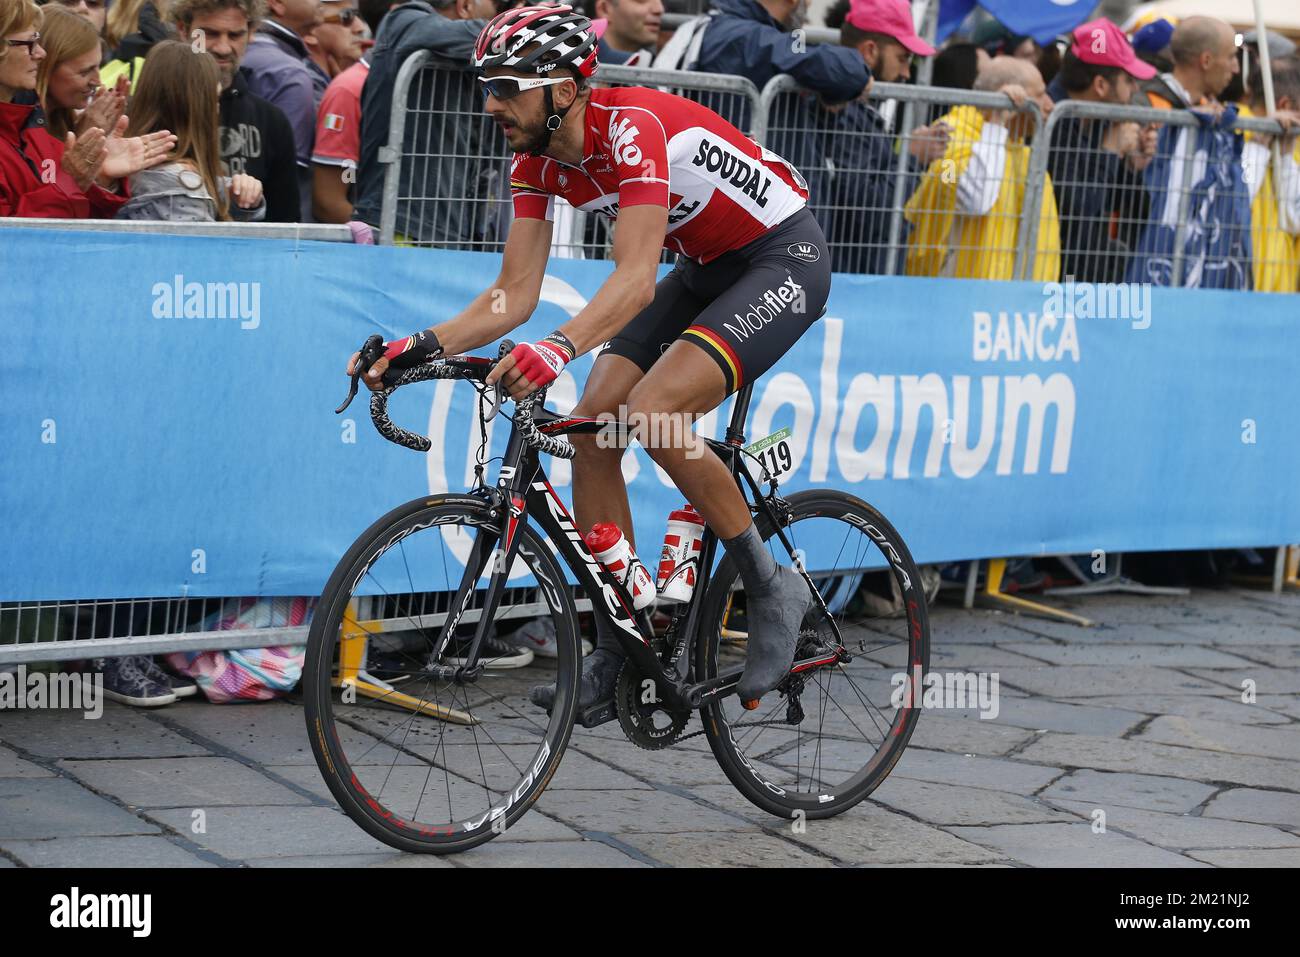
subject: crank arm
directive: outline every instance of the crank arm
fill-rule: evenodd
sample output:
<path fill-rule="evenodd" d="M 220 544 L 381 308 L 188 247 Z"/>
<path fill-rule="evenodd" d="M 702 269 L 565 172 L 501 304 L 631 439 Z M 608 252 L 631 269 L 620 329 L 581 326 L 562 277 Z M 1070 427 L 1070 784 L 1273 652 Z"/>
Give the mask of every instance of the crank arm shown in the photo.
<path fill-rule="evenodd" d="M 683 688 L 685 698 L 692 709 L 700 708 L 716 699 L 735 693 L 736 687 L 743 672 L 743 666 L 737 666 L 728 669 L 715 677 Z M 791 676 L 835 664 L 843 659 L 837 650 L 823 654 L 793 662 L 790 671 Z M 775 690 L 782 690 L 783 683 Z"/>

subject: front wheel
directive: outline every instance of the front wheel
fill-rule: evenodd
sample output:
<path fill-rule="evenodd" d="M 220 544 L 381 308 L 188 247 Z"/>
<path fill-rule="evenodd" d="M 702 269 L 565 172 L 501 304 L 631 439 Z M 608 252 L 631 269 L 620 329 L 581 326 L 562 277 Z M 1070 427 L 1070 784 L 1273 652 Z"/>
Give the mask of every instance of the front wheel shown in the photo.
<path fill-rule="evenodd" d="M 503 597 L 494 624 L 503 634 L 525 614 L 554 635 L 554 658 L 535 658 L 495 639 L 478 655 L 487 668 L 477 679 L 461 683 L 445 677 L 465 660 L 493 568 L 501 522 L 481 499 L 462 495 L 439 495 L 407 503 L 375 522 L 348 551 L 327 583 L 311 627 L 303 684 L 308 735 L 321 773 L 341 808 L 360 826 L 379 840 L 404 851 L 443 853 L 464 851 L 508 830 L 538 798 L 558 766 L 573 727 L 581 658 L 574 605 L 562 572 L 541 536 L 528 524 L 520 525 L 517 557 Z M 558 687 L 550 716 L 528 702 L 529 687 L 553 681 Z M 459 610 L 450 607 L 470 563 L 472 589 Z M 444 641 L 444 623 L 457 614 L 455 632 Z M 452 666 L 433 675 L 428 666 Z"/>
<path fill-rule="evenodd" d="M 863 800 L 885 779 L 903 753 L 919 715 L 919 683 L 929 665 L 929 625 L 922 577 L 897 531 L 876 509 L 856 497 L 832 489 L 791 494 L 784 533 L 819 591 L 837 628 L 831 629 L 820 610 L 805 617 L 795 660 L 805 660 L 834 651 L 836 629 L 843 644 L 839 661 L 789 676 L 782 695 L 771 691 L 754 711 L 746 711 L 735 694 L 715 700 L 703 709 L 704 728 L 714 754 L 732 784 L 756 806 L 781 817 L 824 818 L 839 814 Z M 745 662 L 744 588 L 730 557 L 724 557 L 711 581 L 702 606 L 696 645 L 696 673 L 708 679 Z M 792 563 L 767 520 L 759 518 L 758 528 L 778 564 Z M 881 594 L 896 597 L 895 601 L 877 600 Z"/>

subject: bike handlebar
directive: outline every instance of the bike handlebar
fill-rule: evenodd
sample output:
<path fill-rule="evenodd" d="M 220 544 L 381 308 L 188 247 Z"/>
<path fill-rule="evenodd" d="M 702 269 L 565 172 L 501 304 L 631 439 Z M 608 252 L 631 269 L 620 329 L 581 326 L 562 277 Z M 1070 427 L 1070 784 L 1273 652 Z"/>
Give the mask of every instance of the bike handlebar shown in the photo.
<path fill-rule="evenodd" d="M 453 357 L 436 360 L 405 370 L 382 390 L 373 393 L 371 399 L 371 418 L 378 432 L 387 440 L 419 452 L 426 452 L 433 446 L 429 437 L 398 427 L 387 414 L 387 402 L 392 393 L 403 386 L 432 379 L 465 379 L 482 381 L 495 365 L 496 361 L 475 357 Z M 512 419 L 517 430 L 525 444 L 539 452 L 563 459 L 573 459 L 575 448 L 565 440 L 542 433 L 533 419 L 534 410 L 544 390 L 539 390 L 518 401 Z M 514 345 L 503 341 L 501 355 L 507 354 Z"/>

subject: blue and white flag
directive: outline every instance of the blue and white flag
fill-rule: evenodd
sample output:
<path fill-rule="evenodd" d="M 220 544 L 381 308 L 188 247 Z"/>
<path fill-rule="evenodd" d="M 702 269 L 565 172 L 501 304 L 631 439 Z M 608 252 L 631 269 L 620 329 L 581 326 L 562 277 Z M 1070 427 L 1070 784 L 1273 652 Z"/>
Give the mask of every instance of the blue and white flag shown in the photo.
<path fill-rule="evenodd" d="M 1096 0 L 978 0 L 978 4 L 1015 34 L 1029 36 L 1041 44 L 1047 43 L 1060 34 L 1068 32 L 1088 19 L 1096 5 Z M 977 0 L 940 0 L 940 9 L 937 38 L 941 42 L 958 29 L 961 24 L 977 4 Z"/>
<path fill-rule="evenodd" d="M 1151 201 L 1150 218 L 1129 261 L 1126 282 L 1210 289 L 1252 289 L 1251 199 L 1243 177 L 1241 157 L 1243 141 L 1231 128 L 1236 116 L 1236 107 L 1229 105 L 1217 121 L 1203 112 L 1193 111 L 1201 126 L 1187 129 L 1167 125 L 1161 128 L 1156 157 L 1144 170 L 1144 182 Z M 1182 190 L 1183 164 L 1191 162 L 1194 177 L 1185 198 Z M 1181 223 L 1184 236 L 1181 259 L 1177 254 L 1176 240 Z"/>

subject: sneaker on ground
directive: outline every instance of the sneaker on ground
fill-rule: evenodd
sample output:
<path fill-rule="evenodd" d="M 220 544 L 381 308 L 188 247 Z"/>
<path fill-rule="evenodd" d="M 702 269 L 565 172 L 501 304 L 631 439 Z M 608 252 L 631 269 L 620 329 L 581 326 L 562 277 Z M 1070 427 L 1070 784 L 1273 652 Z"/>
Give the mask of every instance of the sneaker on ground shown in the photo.
<path fill-rule="evenodd" d="M 518 647 L 530 649 L 538 658 L 556 659 L 558 653 L 554 620 L 549 617 L 539 617 L 526 623 L 520 628 L 506 636 L 505 639 Z M 581 638 L 582 656 L 590 655 L 593 649 L 592 643 L 587 638 Z"/>
<path fill-rule="evenodd" d="M 517 646 L 489 632 L 484 639 L 479 651 L 479 663 L 488 670 L 502 670 L 524 668 L 534 660 L 534 652 L 529 648 Z M 472 633 L 463 637 L 455 636 L 449 643 L 441 659 L 442 664 L 459 666 L 468 664 L 467 656 L 473 639 Z"/>
<path fill-rule="evenodd" d="M 177 698 L 170 686 L 151 677 L 150 672 L 157 668 L 147 656 L 128 656 L 122 658 L 97 659 L 95 670 L 103 675 L 103 695 L 109 699 L 137 707 L 158 707 L 173 703 Z"/>
<path fill-rule="evenodd" d="M 160 665 L 155 658 L 146 658 L 150 666 L 144 669 L 146 674 L 160 684 L 170 688 L 177 698 L 189 697 L 198 694 L 199 686 L 195 680 L 180 674 L 168 666 Z"/>

